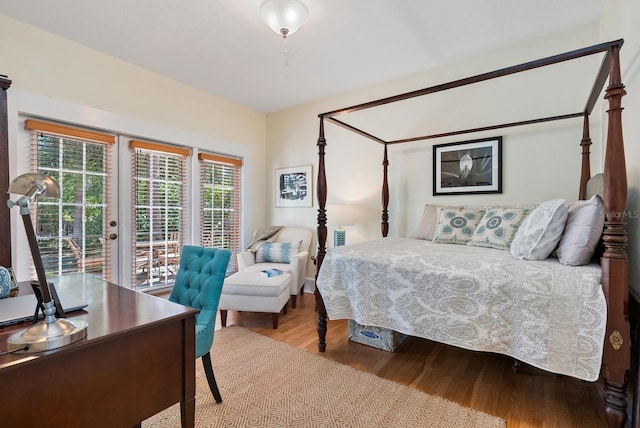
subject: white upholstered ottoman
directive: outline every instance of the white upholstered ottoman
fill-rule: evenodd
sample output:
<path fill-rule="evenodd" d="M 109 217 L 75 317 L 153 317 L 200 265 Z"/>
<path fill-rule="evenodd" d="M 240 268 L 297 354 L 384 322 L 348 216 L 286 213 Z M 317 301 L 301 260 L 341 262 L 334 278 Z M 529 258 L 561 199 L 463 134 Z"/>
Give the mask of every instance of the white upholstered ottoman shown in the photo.
<path fill-rule="evenodd" d="M 222 327 L 226 326 L 227 311 L 232 310 L 252 312 L 272 312 L 272 323 L 275 330 L 278 326 L 278 317 L 281 312 L 287 314 L 287 303 L 290 298 L 290 274 L 285 273 L 281 275 L 267 278 L 259 272 L 237 272 L 226 278 L 223 285 L 219 305 L 221 315 Z"/>

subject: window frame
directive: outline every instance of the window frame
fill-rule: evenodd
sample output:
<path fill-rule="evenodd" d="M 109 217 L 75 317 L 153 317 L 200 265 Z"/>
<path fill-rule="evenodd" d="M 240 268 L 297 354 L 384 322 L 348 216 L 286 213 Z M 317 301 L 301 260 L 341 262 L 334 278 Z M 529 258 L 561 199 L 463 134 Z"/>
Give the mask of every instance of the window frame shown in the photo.
<path fill-rule="evenodd" d="M 242 210 L 241 206 L 243 190 L 242 178 L 243 160 L 238 158 L 233 158 L 216 154 L 201 152 L 198 156 L 199 189 L 200 213 L 200 228 L 199 239 L 200 245 L 207 247 L 212 246 L 229 250 L 232 254 L 227 271 L 227 275 L 238 272 L 237 256 L 241 251 L 242 221 Z M 230 207 L 206 207 L 206 189 L 211 188 L 212 195 L 217 187 L 223 191 L 231 186 L 232 199 Z M 213 211 L 218 210 L 223 212 L 222 218 L 230 221 L 230 229 L 225 229 L 223 220 L 222 236 L 214 234 L 214 230 L 207 230 L 206 214 L 207 210 Z M 231 183 L 205 183 L 208 168 L 224 168 L 232 176 Z M 228 245 L 225 245 L 225 232 L 230 235 Z M 213 170 L 210 174 L 213 178 L 216 174 Z M 230 218 L 223 213 L 231 213 Z M 207 232 L 212 233 L 208 238 Z"/>

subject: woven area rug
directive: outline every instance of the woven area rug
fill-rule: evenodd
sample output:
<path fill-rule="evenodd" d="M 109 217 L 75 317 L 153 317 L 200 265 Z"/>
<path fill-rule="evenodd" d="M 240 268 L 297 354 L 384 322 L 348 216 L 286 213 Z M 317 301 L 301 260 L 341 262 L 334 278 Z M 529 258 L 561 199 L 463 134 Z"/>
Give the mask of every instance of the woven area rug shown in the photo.
<path fill-rule="evenodd" d="M 196 427 L 439 427 L 506 427 L 503 420 L 456 404 L 317 355 L 312 354 L 237 326 L 232 326 L 216 331 L 212 353 L 212 362 L 216 378 L 223 400 L 222 404 L 216 404 L 209 390 L 201 362 L 196 360 Z M 143 422 L 142 427 L 180 427 L 180 410 L 177 404 Z"/>

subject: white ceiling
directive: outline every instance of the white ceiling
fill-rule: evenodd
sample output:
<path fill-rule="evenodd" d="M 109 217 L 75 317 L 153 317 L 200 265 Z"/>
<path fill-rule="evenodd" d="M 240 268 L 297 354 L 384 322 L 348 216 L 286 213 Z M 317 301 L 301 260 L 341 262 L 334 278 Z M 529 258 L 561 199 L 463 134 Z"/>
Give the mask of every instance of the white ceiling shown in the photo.
<path fill-rule="evenodd" d="M 76 0 L 0 0 L 0 13 L 150 70 L 263 112 L 272 112 L 416 72 L 469 55 L 479 53 L 591 22 L 600 18 L 606 0 L 303 0 L 309 10 L 309 20 L 299 31 L 284 41 L 257 18 L 257 10 L 263 0 L 118 0 L 98 1 Z M 288 67 L 285 67 L 285 48 L 289 53 Z"/>

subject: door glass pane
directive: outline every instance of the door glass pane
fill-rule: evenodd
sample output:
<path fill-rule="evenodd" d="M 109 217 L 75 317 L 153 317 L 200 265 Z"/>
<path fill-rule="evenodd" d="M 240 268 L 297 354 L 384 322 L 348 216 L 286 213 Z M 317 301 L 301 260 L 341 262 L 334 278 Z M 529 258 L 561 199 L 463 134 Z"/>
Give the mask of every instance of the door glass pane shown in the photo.
<path fill-rule="evenodd" d="M 108 189 L 107 182 L 109 167 L 109 145 L 78 139 L 72 139 L 36 132 L 36 148 L 35 157 L 38 173 L 50 176 L 56 180 L 60 187 L 60 198 L 38 198 L 34 219 L 38 243 L 41 250 L 45 271 L 48 276 L 61 275 L 68 272 L 90 272 L 110 281 L 110 272 L 107 261 L 106 216 Z"/>
<path fill-rule="evenodd" d="M 200 174 L 201 182 L 200 201 L 202 209 L 201 214 L 201 245 L 208 247 L 223 248 L 232 252 L 227 274 L 237 271 L 236 255 L 239 251 L 240 221 L 239 209 L 240 205 L 240 169 L 238 165 L 202 160 L 200 164 Z"/>
<path fill-rule="evenodd" d="M 186 157 L 177 154 L 139 149 L 134 149 L 132 160 L 132 168 L 134 172 L 133 189 L 135 205 L 133 209 L 134 224 L 132 234 L 134 238 L 132 253 L 135 254 L 132 267 L 133 276 L 132 280 L 136 288 L 156 287 L 173 284 L 179 263 L 182 227 L 184 220 L 183 202 L 185 198 L 186 185 L 185 181 Z"/>

